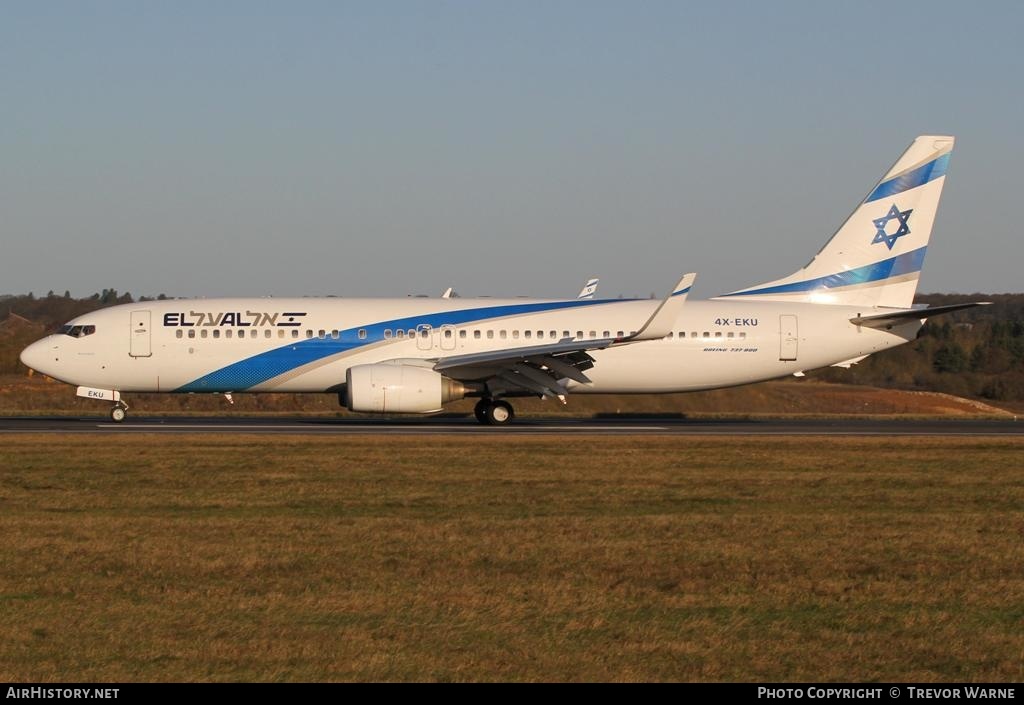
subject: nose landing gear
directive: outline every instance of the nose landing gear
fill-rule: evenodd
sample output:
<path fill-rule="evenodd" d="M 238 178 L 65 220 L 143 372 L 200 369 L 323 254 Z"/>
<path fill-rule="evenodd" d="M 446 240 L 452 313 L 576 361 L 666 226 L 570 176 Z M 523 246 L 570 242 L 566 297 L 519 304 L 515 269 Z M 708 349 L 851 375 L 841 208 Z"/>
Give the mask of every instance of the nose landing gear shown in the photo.
<path fill-rule="evenodd" d="M 110 410 L 110 417 L 113 422 L 118 423 L 123 422 L 126 417 L 128 406 L 124 402 L 119 400 Z"/>
<path fill-rule="evenodd" d="M 476 418 L 480 423 L 488 425 L 504 425 L 509 423 L 514 417 L 514 411 L 512 406 L 506 401 L 483 398 L 475 405 L 474 414 Z"/>

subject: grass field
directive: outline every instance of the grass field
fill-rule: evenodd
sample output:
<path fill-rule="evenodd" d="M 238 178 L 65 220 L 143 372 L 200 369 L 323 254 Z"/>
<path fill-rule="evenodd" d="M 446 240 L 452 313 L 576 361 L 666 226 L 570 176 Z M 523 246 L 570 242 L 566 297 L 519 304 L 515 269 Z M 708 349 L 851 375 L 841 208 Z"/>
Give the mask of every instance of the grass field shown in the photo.
<path fill-rule="evenodd" d="M 1024 680 L 1024 441 L 1011 439 L 730 439 L 655 437 L 445 437 L 49 436 L 4 436 L 0 465 L 0 681 L 294 680 Z"/>

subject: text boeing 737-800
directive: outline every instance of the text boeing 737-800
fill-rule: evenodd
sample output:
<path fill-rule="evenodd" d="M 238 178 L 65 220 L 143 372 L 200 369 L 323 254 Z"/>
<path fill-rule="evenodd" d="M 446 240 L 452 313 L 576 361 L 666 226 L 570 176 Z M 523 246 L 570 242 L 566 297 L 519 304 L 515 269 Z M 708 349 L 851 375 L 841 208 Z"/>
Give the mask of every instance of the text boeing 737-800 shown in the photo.
<path fill-rule="evenodd" d="M 571 393 L 659 393 L 701 390 L 752 383 L 831 365 L 848 366 L 873 353 L 914 340 L 926 317 L 976 304 L 921 309 L 912 305 L 954 142 L 949 136 L 919 136 L 808 265 L 786 277 L 704 301 L 686 301 L 695 276 L 687 273 L 663 300 L 509 300 L 452 298 L 352 299 L 238 299 L 153 301 L 114 307 L 83 315 L 22 351 L 21 360 L 30 368 L 78 387 L 77 395 L 113 402 L 111 419 L 125 419 L 125 392 L 225 393 L 254 392 L 338 393 L 343 404 L 355 412 L 428 414 L 462 397 L 479 397 L 475 415 L 483 423 L 504 424 L 514 415 L 507 398 L 519 396 L 564 397 Z"/>

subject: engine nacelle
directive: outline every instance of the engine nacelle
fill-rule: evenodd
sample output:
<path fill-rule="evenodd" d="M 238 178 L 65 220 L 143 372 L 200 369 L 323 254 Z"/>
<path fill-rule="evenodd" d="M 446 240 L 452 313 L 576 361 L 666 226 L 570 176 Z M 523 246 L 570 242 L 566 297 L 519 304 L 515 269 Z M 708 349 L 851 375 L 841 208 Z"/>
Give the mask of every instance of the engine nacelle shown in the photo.
<path fill-rule="evenodd" d="M 345 404 L 351 411 L 373 413 L 426 413 L 439 411 L 444 403 L 464 398 L 466 390 L 462 384 L 427 368 L 395 363 L 356 365 L 347 370 L 346 381 Z"/>

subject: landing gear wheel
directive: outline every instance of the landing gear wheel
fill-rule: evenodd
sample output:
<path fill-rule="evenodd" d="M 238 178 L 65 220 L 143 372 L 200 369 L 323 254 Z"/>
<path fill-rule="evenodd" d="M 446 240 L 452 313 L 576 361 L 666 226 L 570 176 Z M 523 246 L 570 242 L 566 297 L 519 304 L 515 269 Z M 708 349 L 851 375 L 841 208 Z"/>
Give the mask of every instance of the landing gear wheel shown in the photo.
<path fill-rule="evenodd" d="M 110 417 L 113 422 L 118 423 L 123 422 L 126 417 L 126 409 L 122 406 L 118 405 L 113 407 L 110 412 Z"/>
<path fill-rule="evenodd" d="M 510 423 L 514 416 L 514 409 L 509 403 L 499 400 L 497 401 L 492 401 L 487 411 L 486 418 L 487 423 L 491 425 L 504 425 Z"/>
<path fill-rule="evenodd" d="M 474 413 L 475 417 L 479 423 L 484 424 L 488 423 L 487 414 L 489 408 L 492 402 L 488 399 L 482 399 L 475 404 Z"/>

